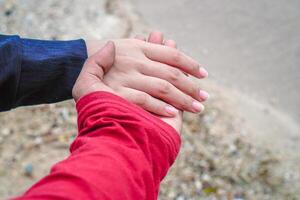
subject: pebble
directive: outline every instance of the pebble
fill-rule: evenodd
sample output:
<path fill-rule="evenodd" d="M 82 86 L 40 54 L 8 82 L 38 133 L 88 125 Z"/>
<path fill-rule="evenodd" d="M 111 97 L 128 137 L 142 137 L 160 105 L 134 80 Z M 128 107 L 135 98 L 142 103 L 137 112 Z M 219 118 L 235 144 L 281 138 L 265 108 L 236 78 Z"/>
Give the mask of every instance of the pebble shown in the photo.
<path fill-rule="evenodd" d="M 9 128 L 3 128 L 1 132 L 2 135 L 4 136 L 8 136 L 11 132 Z"/>
<path fill-rule="evenodd" d="M 43 140 L 42 137 L 36 137 L 34 140 L 34 144 L 36 145 L 40 145 L 43 144 Z"/>
<path fill-rule="evenodd" d="M 181 195 L 180 194 L 177 198 L 176 196 L 176 200 L 185 200 L 185 197 Z"/>
<path fill-rule="evenodd" d="M 211 177 L 207 174 L 203 174 L 201 177 L 202 180 L 205 181 L 211 181 Z"/>
<path fill-rule="evenodd" d="M 32 164 L 26 164 L 24 168 L 24 172 L 25 176 L 32 177 L 33 173 L 33 171 L 34 169 Z"/>
<path fill-rule="evenodd" d="M 230 132 L 230 124 L 240 127 L 241 125 L 231 122 L 235 118 L 225 114 L 228 112 L 233 114 L 230 109 L 226 107 L 218 99 L 217 104 L 211 103 L 212 108 L 207 110 L 200 120 L 191 114 L 191 125 L 187 126 L 189 130 L 186 134 L 182 134 L 183 139 L 183 143 L 189 141 L 189 145 L 183 146 L 182 151 L 189 150 L 189 154 L 182 153 L 180 158 L 176 161 L 171 172 L 166 177 L 164 181 L 169 180 L 161 189 L 164 192 L 160 199 L 175 199 L 179 200 L 190 199 L 214 199 L 215 192 L 208 197 L 203 194 L 193 193 L 194 188 L 203 188 L 211 187 L 207 192 L 214 191 L 211 188 L 216 188 L 219 193 L 219 187 L 225 188 L 224 191 L 234 191 L 241 183 L 227 180 L 235 180 L 236 174 L 241 172 L 236 170 L 234 162 L 236 158 L 228 157 L 221 141 L 228 137 Z M 0 17 L 0 28 L 2 32 L 17 33 L 21 33 L 25 36 L 29 36 L 39 38 L 67 39 L 79 37 L 83 35 L 89 38 L 102 38 L 108 35 L 118 37 L 124 33 L 118 27 L 124 28 L 123 21 L 111 23 L 103 23 L 113 16 L 106 17 L 100 16 L 86 24 L 87 18 L 84 13 L 88 13 L 89 10 L 105 13 L 101 6 L 102 0 L 93 0 L 88 4 L 92 7 L 86 7 L 82 10 L 82 1 L 77 0 L 67 1 L 49 0 L 43 1 L 35 0 L 23 2 L 12 0 L 0 0 L 0 3 L 5 2 L 6 7 L 0 5 L 0 9 L 2 16 L 6 13 L 10 17 L 4 17 Z M 54 128 L 42 116 L 46 113 L 51 118 L 56 117 L 60 119 L 66 119 L 69 124 L 71 120 L 73 125 L 76 125 L 76 116 L 71 113 L 70 109 L 64 110 L 57 116 L 60 108 L 56 104 L 52 104 L 43 108 L 43 110 L 37 109 L 39 113 L 32 120 L 40 119 L 46 124 L 44 128 L 33 127 L 28 130 L 30 132 L 38 132 L 34 136 L 46 133 Z M 237 147 L 241 157 L 245 160 L 246 165 L 238 168 L 244 172 L 256 174 L 259 169 L 255 168 L 253 173 L 247 165 L 256 166 L 260 157 L 265 154 L 259 149 L 246 148 L 244 142 L 242 142 L 242 147 Z M 265 182 L 252 178 L 244 183 L 247 196 L 240 196 L 236 195 L 230 199 L 240 200 L 249 199 L 261 199 L 256 194 L 262 194 L 268 186 Z M 11 142 L 10 146 L 3 146 L 6 150 L 3 154 L 11 151 L 8 147 L 12 149 L 15 145 L 15 141 L 20 141 L 20 138 L 12 138 L 24 131 L 27 126 L 20 124 L 14 124 L 12 129 L 5 128 L 6 124 L 1 124 L 0 135 L 6 143 Z M 48 143 L 48 151 L 42 152 L 32 152 L 31 157 L 34 156 L 50 159 L 48 153 L 53 151 L 54 147 L 52 142 L 58 140 L 63 144 L 68 141 L 68 137 L 61 136 L 57 139 L 57 135 L 63 131 L 58 129 L 53 131 L 54 135 L 48 139 L 43 136 L 42 143 Z M 28 177 L 38 173 L 42 166 L 37 167 L 30 163 L 20 168 Z M 187 182 L 183 181 L 185 174 L 181 172 L 187 167 L 191 168 L 195 175 L 205 173 L 202 182 L 200 177 L 193 179 L 189 178 Z M 67 15 L 49 11 L 57 9 L 48 9 L 53 1 L 63 10 L 67 7 L 69 10 Z M 10 191 L 9 185 L 16 181 L 7 175 L 1 185 L 0 190 Z M 14 153 L 13 161 L 20 163 L 25 156 L 22 152 Z M 282 196 L 278 197 L 276 190 L 266 193 L 274 198 L 267 199 L 287 199 Z M 222 178 L 223 183 L 215 184 L 217 175 Z M 10 111 L 15 113 L 12 122 L 19 117 L 19 111 Z M 215 154 L 215 150 L 210 148 L 201 148 L 209 146 L 219 150 L 220 154 Z M 25 12 L 10 11 L 13 7 Z M 16 184 L 14 193 L 21 192 Z M 22 131 L 14 129 L 16 127 L 25 127 Z M 38 137 L 34 142 L 38 144 L 42 141 Z M 24 116 L 30 116 L 30 107 Z M 188 181 L 194 181 L 200 179 L 199 182 L 194 184 Z M 74 27 L 81 27 L 79 31 L 74 31 Z M 66 126 L 66 124 L 57 124 L 58 127 Z M 39 3 L 39 9 L 34 9 L 37 3 Z M 67 131 L 70 132 L 76 132 L 75 128 Z M 168 198 L 163 198 L 168 196 L 166 191 L 171 191 Z M 273 165 L 268 164 L 268 168 L 272 169 Z M 286 179 L 292 178 L 288 173 Z M 240 137 L 241 134 L 236 135 L 233 133 L 235 137 Z M 234 147 L 230 147 L 231 151 L 235 151 Z M 254 156 L 249 156 L 249 150 Z M 8 172 L 14 169 L 8 169 L 4 170 Z M 22 183 L 21 177 L 17 183 Z M 193 126 L 193 132 L 191 132 L 191 126 Z M 243 133 L 247 132 L 243 130 L 239 130 Z M 215 98 L 213 94 L 211 100 Z M 106 2 L 116 2 L 114 1 L 105 1 Z M 6 134 L 10 140 L 7 140 Z M 20 134 L 20 137 L 25 136 Z"/>
<path fill-rule="evenodd" d="M 237 149 L 236 145 L 232 144 L 230 144 L 228 148 L 228 153 L 232 155 L 236 153 L 237 153 Z"/>
<path fill-rule="evenodd" d="M 7 17 L 11 15 L 13 12 L 13 10 L 6 10 L 4 14 L 6 15 L 4 16 L 8 16 Z"/>
<path fill-rule="evenodd" d="M 198 190 L 202 190 L 203 186 L 201 181 L 197 181 L 195 182 L 195 186 Z"/>
<path fill-rule="evenodd" d="M 60 111 L 60 115 L 62 116 L 63 120 L 65 120 L 65 121 L 69 119 L 69 112 L 66 108 L 62 108 Z"/>

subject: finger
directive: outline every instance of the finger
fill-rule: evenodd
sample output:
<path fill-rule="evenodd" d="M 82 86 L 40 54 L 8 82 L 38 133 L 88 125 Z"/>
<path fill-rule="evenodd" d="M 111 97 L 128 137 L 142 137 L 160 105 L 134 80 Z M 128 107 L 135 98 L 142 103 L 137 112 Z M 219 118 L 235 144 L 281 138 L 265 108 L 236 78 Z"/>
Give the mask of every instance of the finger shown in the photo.
<path fill-rule="evenodd" d="M 166 40 L 165 42 L 164 40 L 164 45 L 169 47 L 174 48 L 176 49 L 177 47 L 177 43 L 173 40 Z M 182 73 L 186 76 L 188 76 L 188 74 L 184 72 Z"/>
<path fill-rule="evenodd" d="M 89 58 L 87 61 L 87 62 L 91 64 L 85 65 L 89 68 L 87 70 L 94 75 L 98 77 L 102 80 L 105 73 L 109 71 L 113 64 L 115 59 L 115 46 L 113 42 L 109 41 L 110 42 L 107 42 L 105 46 Z M 94 62 L 95 64 L 92 63 Z"/>
<path fill-rule="evenodd" d="M 209 96 L 207 92 L 203 90 L 201 90 L 197 83 L 196 83 L 189 77 L 184 74 L 178 69 L 168 65 L 152 61 L 150 61 L 146 63 L 140 63 L 139 66 L 138 70 L 145 75 L 153 77 L 156 77 L 167 81 L 184 93 L 190 96 L 199 101 L 205 101 Z"/>
<path fill-rule="evenodd" d="M 194 60 L 180 51 L 176 49 L 166 46 L 153 44 L 149 43 L 145 43 L 144 46 L 144 52 L 147 57 L 151 60 L 167 64 L 176 67 L 181 70 L 198 78 L 203 78 L 207 76 L 208 75 L 207 71 L 203 68 L 202 67 L 200 68 L 199 64 Z"/>
<path fill-rule="evenodd" d="M 136 39 L 143 41 L 146 41 L 146 37 L 145 37 L 142 35 L 136 35 L 135 38 Z"/>
<path fill-rule="evenodd" d="M 159 31 L 154 31 L 150 33 L 148 38 L 148 42 L 155 44 L 163 44 L 163 33 Z"/>
<path fill-rule="evenodd" d="M 166 40 L 165 42 L 164 40 L 164 45 L 169 47 L 174 48 L 176 49 L 177 47 L 177 45 L 175 41 L 173 40 Z"/>
<path fill-rule="evenodd" d="M 179 111 L 175 108 L 173 106 L 169 105 L 166 103 L 153 97 L 148 94 L 134 89 L 128 88 L 118 92 L 125 98 L 131 102 L 154 114 L 167 117 L 172 117 L 177 115 Z"/>
<path fill-rule="evenodd" d="M 159 32 L 154 32 L 150 33 L 149 37 L 148 42 L 153 43 L 161 44 L 169 47 L 177 49 L 177 45 L 175 41 L 173 40 L 169 40 L 163 41 L 163 35 L 162 33 L 158 31 Z M 187 77 L 189 75 L 183 72 Z"/>
<path fill-rule="evenodd" d="M 137 90 L 142 91 L 156 98 L 160 99 L 169 104 L 174 106 L 179 109 L 196 113 L 201 111 L 205 108 L 204 107 L 200 102 L 185 94 L 178 89 L 170 83 L 167 81 L 159 78 L 147 76 L 140 76 L 133 80 L 132 81 L 128 86 L 129 87 Z M 141 84 L 142 82 L 151 83 L 146 85 Z"/>
<path fill-rule="evenodd" d="M 108 42 L 103 48 L 87 59 L 80 73 L 72 90 L 72 95 L 75 100 L 76 101 L 83 96 L 92 92 L 99 91 L 104 91 L 113 92 L 111 88 L 108 87 L 102 82 L 103 76 L 106 70 L 109 70 L 113 64 L 115 55 L 115 48 L 114 43 L 110 42 Z"/>
<path fill-rule="evenodd" d="M 182 133 L 181 132 L 182 123 L 183 111 L 179 110 L 178 116 L 171 119 L 172 118 L 161 118 L 162 120 L 175 128 L 178 132 L 178 133 Z M 165 40 L 163 44 L 166 46 L 173 48 L 177 48 L 177 45 L 175 41 L 173 40 Z M 187 76 L 189 75 L 183 72 L 184 75 Z M 180 72 L 182 72 L 181 70 Z"/>

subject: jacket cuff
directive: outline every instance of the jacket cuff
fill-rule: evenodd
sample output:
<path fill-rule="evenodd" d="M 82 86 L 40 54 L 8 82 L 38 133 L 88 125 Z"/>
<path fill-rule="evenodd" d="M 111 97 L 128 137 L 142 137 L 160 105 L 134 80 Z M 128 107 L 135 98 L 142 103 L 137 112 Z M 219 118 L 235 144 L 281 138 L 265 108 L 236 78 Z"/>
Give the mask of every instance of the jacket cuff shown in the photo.
<path fill-rule="evenodd" d="M 20 77 L 21 65 L 22 50 L 19 36 L 8 36 L 0 35 L 0 96 L 1 94 L 0 103 L 0 111 L 5 111 L 9 110 L 13 107 L 16 100 L 18 86 Z"/>
<path fill-rule="evenodd" d="M 153 129 L 156 132 L 164 137 L 167 145 L 174 156 L 175 157 L 170 158 L 169 163 L 172 164 L 180 150 L 181 141 L 179 133 L 172 127 L 157 117 L 149 113 L 138 106 L 134 104 L 129 102 L 121 97 L 120 97 L 109 92 L 99 91 L 97 92 L 93 92 L 81 98 L 76 102 L 76 106 L 78 114 L 78 127 L 79 131 L 85 127 L 86 119 L 90 116 L 98 112 L 103 112 L 107 108 L 115 110 L 119 110 L 119 112 L 126 112 L 133 114 L 129 116 L 134 116 L 138 120 L 143 121 L 145 127 Z M 98 111 L 92 108 L 98 107 Z M 99 106 L 99 105 L 103 104 L 100 108 Z"/>

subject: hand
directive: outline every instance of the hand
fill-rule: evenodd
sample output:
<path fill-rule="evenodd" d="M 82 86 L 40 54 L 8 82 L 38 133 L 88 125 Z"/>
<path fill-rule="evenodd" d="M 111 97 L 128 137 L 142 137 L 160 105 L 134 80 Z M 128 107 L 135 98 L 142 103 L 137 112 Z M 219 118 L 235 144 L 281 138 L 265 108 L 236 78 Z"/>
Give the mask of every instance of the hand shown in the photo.
<path fill-rule="evenodd" d="M 207 72 L 202 68 L 199 67 L 198 63 L 174 48 L 166 46 L 150 43 L 135 39 L 121 39 L 119 40 L 114 40 L 116 47 L 116 57 L 113 66 L 104 77 L 103 81 L 108 86 L 115 91 L 121 96 L 130 101 L 153 113 L 164 116 L 174 116 L 179 112 L 173 106 L 181 110 L 196 112 L 203 110 L 203 105 L 199 102 L 206 100 L 208 95 L 205 91 L 201 90 L 199 86 L 181 72 L 181 70 L 198 78 L 203 78 L 207 76 Z M 96 51 L 103 43 L 95 41 L 93 42 L 87 42 L 88 54 L 90 55 Z"/>
<path fill-rule="evenodd" d="M 105 91 L 117 94 L 114 90 L 107 86 L 103 81 L 105 71 L 109 70 L 113 64 L 115 56 L 115 46 L 113 42 L 108 42 L 104 47 L 93 55 L 89 57 L 85 63 L 79 76 L 73 88 L 72 92 L 73 96 L 76 101 L 82 97 L 90 93 L 97 91 Z M 182 121 L 182 113 L 181 111 L 176 114 L 175 118 L 167 118 L 161 117 L 161 119 L 167 123 L 180 133 Z"/>

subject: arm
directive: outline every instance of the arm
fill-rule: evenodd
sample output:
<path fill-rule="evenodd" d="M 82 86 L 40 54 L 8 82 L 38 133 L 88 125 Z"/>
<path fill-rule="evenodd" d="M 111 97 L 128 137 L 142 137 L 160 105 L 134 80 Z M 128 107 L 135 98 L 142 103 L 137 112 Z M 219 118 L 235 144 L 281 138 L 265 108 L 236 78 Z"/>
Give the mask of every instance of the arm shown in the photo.
<path fill-rule="evenodd" d="M 0 111 L 8 110 L 18 106 L 45 103 L 50 103 L 60 101 L 71 98 L 71 94 L 72 88 L 80 72 L 84 62 L 87 57 L 87 53 L 85 43 L 83 40 L 64 41 L 49 41 L 41 40 L 23 39 L 18 36 L 10 36 L 0 35 Z"/>
<path fill-rule="evenodd" d="M 104 82 L 114 90 L 118 89 L 120 95 L 132 102 L 139 105 L 148 111 L 165 117 L 175 116 L 177 112 L 175 108 L 197 113 L 203 110 L 203 106 L 200 102 L 204 101 L 208 98 L 208 94 L 196 83 L 192 81 L 190 77 L 184 75 L 181 70 L 198 78 L 203 78 L 207 76 L 207 72 L 194 60 L 174 48 L 174 41 L 166 40 L 166 45 L 156 45 L 163 40 L 162 36 L 156 36 L 151 33 L 159 41 L 151 42 L 151 36 L 148 42 L 141 41 L 134 39 L 126 39 L 114 40 L 116 44 L 116 56 L 113 68 L 106 75 Z M 23 39 L 17 36 L 6 36 L 0 35 L 0 111 L 8 110 L 17 106 L 56 102 L 70 98 L 71 94 L 71 89 L 80 71 L 85 59 L 104 46 L 103 41 L 87 41 L 87 46 L 83 40 L 63 41 L 50 41 Z"/>
<path fill-rule="evenodd" d="M 174 161 L 179 150 L 180 140 L 178 133 L 173 128 L 147 112 L 117 96 L 107 92 L 94 92 L 83 97 L 77 102 L 79 134 L 71 146 L 70 150 L 71 154 L 67 159 L 57 164 L 52 168 L 51 173 L 36 184 L 18 199 L 34 199 L 38 198 L 49 199 L 156 199 L 158 194 L 160 182 L 166 174 L 169 168 Z"/>

